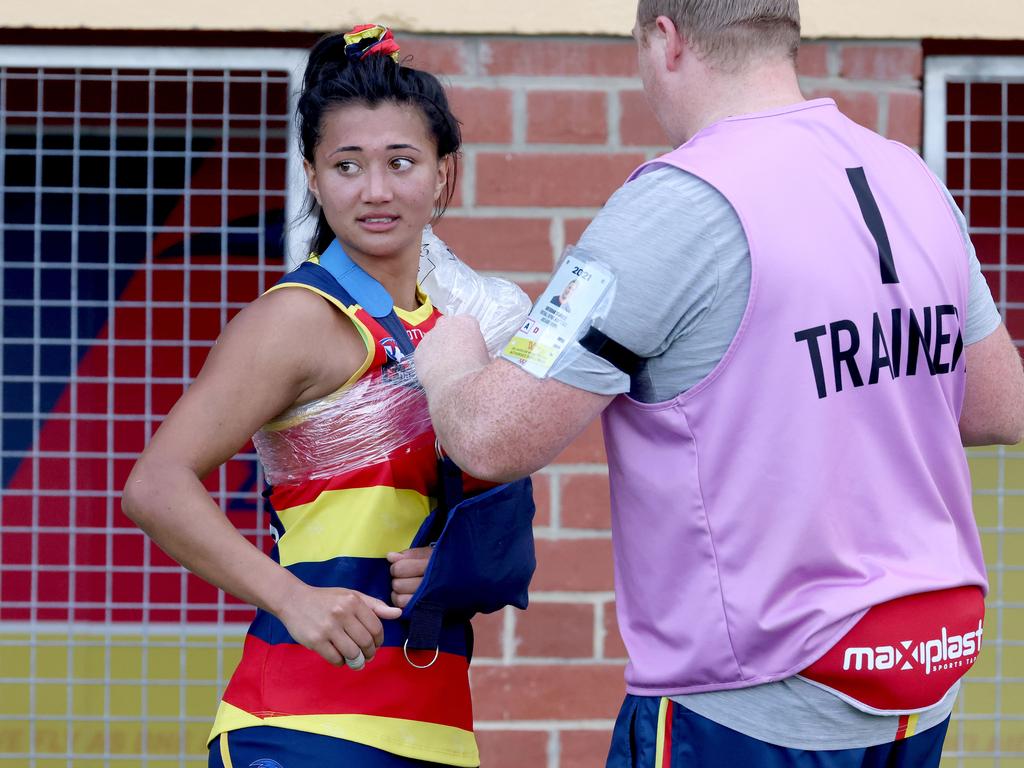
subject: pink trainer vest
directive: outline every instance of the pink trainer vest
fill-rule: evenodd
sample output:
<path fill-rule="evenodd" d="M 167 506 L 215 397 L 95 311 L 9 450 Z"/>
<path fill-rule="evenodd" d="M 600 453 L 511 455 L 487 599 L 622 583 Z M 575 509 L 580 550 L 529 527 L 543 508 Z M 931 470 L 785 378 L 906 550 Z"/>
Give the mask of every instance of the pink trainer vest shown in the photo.
<path fill-rule="evenodd" d="M 968 262 L 958 226 L 938 184 L 913 151 L 854 124 L 826 99 L 717 122 L 674 151 L 638 169 L 634 176 L 667 164 L 701 177 L 720 191 L 736 209 L 749 243 L 752 269 L 749 304 L 732 344 L 716 368 L 694 388 L 663 404 L 642 404 L 620 395 L 603 416 L 610 468 L 618 618 L 631 661 L 625 674 L 630 693 L 660 695 L 743 687 L 792 676 L 822 656 L 874 605 L 907 595 L 966 585 L 987 586 L 981 547 L 972 513 L 970 479 L 957 428 L 966 379 L 962 335 L 968 287 Z M 666 261 L 664 279 L 671 279 L 672 265 Z"/>

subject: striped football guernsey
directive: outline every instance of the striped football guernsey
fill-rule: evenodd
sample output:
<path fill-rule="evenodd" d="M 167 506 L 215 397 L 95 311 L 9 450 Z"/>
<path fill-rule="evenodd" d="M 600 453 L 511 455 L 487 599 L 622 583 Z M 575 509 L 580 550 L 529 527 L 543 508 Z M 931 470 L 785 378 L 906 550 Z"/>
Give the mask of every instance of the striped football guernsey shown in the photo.
<path fill-rule="evenodd" d="M 402 621 L 384 621 L 384 645 L 361 671 L 335 667 L 295 641 L 277 618 L 261 609 L 249 629 L 239 664 L 226 689 L 209 739 L 239 728 L 267 725 L 326 735 L 361 743 L 403 756 L 455 766 L 478 766 L 479 756 L 472 729 L 472 714 L 468 675 L 471 634 L 469 623 L 443 627 L 437 661 L 426 668 L 415 668 L 403 655 L 407 629 Z M 272 557 L 305 582 L 320 587 L 344 587 L 389 601 L 392 583 L 385 553 L 406 549 L 435 504 L 438 484 L 434 433 L 427 422 L 420 431 L 376 463 L 301 481 L 278 483 L 268 491 L 278 538 Z M 375 380 L 383 386 L 410 386 L 409 378 L 398 375 L 400 354 L 390 334 L 358 304 L 348 305 L 332 294 L 324 272 L 313 257 L 270 290 L 299 286 L 321 295 L 349 317 L 363 337 L 367 351 L 363 365 L 331 399 L 339 398 L 357 383 Z M 304 429 L 315 429 L 324 444 L 365 427 L 366 411 L 327 410 L 331 423 L 309 423 L 319 418 L 304 406 L 265 426 L 253 439 L 259 452 L 299 437 Z M 395 310 L 414 345 L 431 329 L 440 315 L 421 292 L 422 307 L 412 312 Z M 426 408 L 425 398 L 396 399 L 406 408 Z M 409 652 L 415 662 L 424 666 L 435 655 L 431 652 Z M 312 464 L 331 459 L 325 456 L 311 459 Z"/>

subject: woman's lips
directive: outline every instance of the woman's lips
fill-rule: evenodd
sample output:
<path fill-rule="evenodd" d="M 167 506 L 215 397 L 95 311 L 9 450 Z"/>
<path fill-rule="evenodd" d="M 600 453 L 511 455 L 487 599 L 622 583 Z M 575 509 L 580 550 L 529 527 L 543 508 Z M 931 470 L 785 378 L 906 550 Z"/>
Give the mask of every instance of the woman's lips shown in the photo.
<path fill-rule="evenodd" d="M 367 216 L 359 217 L 357 220 L 361 227 L 372 232 L 385 232 L 394 228 L 397 224 L 399 220 L 398 216 L 387 215 L 381 214 L 382 215 Z"/>

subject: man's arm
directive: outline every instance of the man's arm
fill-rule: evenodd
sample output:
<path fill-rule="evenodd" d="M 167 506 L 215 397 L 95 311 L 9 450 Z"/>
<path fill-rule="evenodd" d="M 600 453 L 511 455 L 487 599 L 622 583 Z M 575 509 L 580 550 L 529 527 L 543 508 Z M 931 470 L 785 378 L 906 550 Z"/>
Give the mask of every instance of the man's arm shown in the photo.
<path fill-rule="evenodd" d="M 441 319 L 419 345 L 416 354 L 417 371 L 428 397 L 431 417 L 442 446 L 460 468 L 478 478 L 503 482 L 525 476 L 547 465 L 611 402 L 612 396 L 594 394 L 552 379 L 538 379 L 505 360 L 490 361 L 476 321 L 469 315 Z"/>
<path fill-rule="evenodd" d="M 1015 445 L 1024 439 L 1024 371 L 1021 358 L 1004 325 L 1000 324 L 996 330 L 985 338 L 966 347 L 966 361 L 967 371 L 965 396 L 959 424 L 961 438 L 964 446 L 1003 444 Z"/>

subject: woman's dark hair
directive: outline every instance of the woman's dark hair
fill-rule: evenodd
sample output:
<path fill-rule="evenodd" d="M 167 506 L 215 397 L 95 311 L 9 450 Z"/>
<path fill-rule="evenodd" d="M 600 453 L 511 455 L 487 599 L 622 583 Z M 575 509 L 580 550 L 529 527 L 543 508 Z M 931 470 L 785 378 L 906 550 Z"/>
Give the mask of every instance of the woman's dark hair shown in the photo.
<path fill-rule="evenodd" d="M 397 63 L 387 54 L 373 53 L 361 59 L 350 59 L 346 53 L 346 43 L 343 32 L 323 37 L 311 50 L 303 78 L 303 90 L 298 101 L 297 114 L 301 153 L 312 165 L 316 148 L 320 140 L 324 114 L 343 105 L 357 104 L 373 108 L 382 103 L 415 105 L 422 113 L 429 130 L 436 142 L 439 159 L 451 156 L 444 190 L 435 210 L 435 221 L 443 214 L 454 194 L 458 171 L 458 153 L 461 146 L 460 124 L 451 112 L 443 86 L 434 75 Z M 334 239 L 334 234 L 316 200 L 310 196 L 306 215 L 318 215 L 311 250 L 321 254 Z"/>

